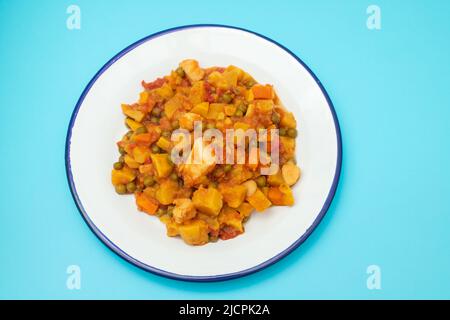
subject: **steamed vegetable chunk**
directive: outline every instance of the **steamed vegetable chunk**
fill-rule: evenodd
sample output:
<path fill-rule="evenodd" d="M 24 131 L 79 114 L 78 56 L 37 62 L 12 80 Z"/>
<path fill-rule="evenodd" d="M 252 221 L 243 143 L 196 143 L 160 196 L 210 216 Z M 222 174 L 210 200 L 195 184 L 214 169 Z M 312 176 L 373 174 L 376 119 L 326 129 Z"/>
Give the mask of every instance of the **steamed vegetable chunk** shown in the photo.
<path fill-rule="evenodd" d="M 180 235 L 186 243 L 193 245 L 202 245 L 207 243 L 209 239 L 208 232 L 208 227 L 207 223 L 203 220 L 199 219 L 195 219 L 185 224 L 179 225 L 178 230 Z"/>
<path fill-rule="evenodd" d="M 210 216 L 217 216 L 219 213 L 223 205 L 222 196 L 220 192 L 216 189 L 212 187 L 206 188 L 201 187 L 196 191 L 195 191 L 192 199 L 195 207 L 200 211 Z"/>
<path fill-rule="evenodd" d="M 149 215 L 156 216 L 165 225 L 167 236 L 180 238 L 188 245 L 204 245 L 210 242 L 231 239 L 245 233 L 245 225 L 254 212 L 264 212 L 272 206 L 292 206 L 294 202 L 294 188 L 301 176 L 301 171 L 295 160 L 297 124 L 294 114 L 284 108 L 272 85 L 258 83 L 250 74 L 235 66 L 202 68 L 195 59 L 182 60 L 168 75 L 149 82 L 142 81 L 142 90 L 134 103 L 124 104 L 120 106 L 125 117 L 124 122 L 128 130 L 117 144 L 120 157 L 114 162 L 111 174 L 111 181 L 118 195 L 134 194 L 137 209 Z M 214 149 L 226 136 L 228 130 L 244 132 L 253 129 L 258 146 L 251 149 L 249 137 L 231 136 L 231 150 Z M 219 132 L 222 136 L 210 138 L 203 137 L 210 132 Z M 273 152 L 278 152 L 279 163 L 274 163 Z M 238 158 L 240 146 L 244 153 Z M 180 156 L 177 161 L 174 155 Z"/>

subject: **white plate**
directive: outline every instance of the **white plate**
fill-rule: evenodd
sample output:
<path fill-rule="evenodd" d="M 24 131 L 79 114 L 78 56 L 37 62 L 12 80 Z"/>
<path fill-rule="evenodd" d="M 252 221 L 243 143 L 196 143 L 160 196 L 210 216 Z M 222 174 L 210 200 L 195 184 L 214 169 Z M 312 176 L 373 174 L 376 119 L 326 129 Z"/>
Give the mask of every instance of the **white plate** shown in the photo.
<path fill-rule="evenodd" d="M 66 170 L 72 194 L 81 213 L 91 229 L 109 248 L 128 261 L 148 271 L 171 278 L 195 281 L 212 281 L 229 279 L 253 273 L 281 259 L 301 244 L 316 227 L 326 212 L 334 195 L 339 177 L 341 164 L 341 141 L 338 123 L 331 101 L 318 80 L 306 65 L 290 51 L 270 39 L 249 31 L 231 27 L 214 25 L 196 25 L 171 29 L 147 37 L 133 44 L 115 56 L 92 79 L 79 99 L 70 122 L 66 144 Z M 121 103 L 135 101 L 141 88 L 141 80 L 149 81 L 166 74 L 185 58 L 195 58 L 203 67 L 236 65 L 250 73 L 258 82 L 273 84 L 285 107 L 294 112 L 298 122 L 297 159 L 302 171 L 301 181 L 293 188 L 296 204 L 292 207 L 274 207 L 261 214 L 255 213 L 246 225 L 245 233 L 233 239 L 196 247 L 186 245 L 180 238 L 167 238 L 165 227 L 159 220 L 137 210 L 133 196 L 117 196 L 110 181 L 111 166 L 118 156 L 115 143 L 124 133 L 124 118 L 120 108 Z"/>

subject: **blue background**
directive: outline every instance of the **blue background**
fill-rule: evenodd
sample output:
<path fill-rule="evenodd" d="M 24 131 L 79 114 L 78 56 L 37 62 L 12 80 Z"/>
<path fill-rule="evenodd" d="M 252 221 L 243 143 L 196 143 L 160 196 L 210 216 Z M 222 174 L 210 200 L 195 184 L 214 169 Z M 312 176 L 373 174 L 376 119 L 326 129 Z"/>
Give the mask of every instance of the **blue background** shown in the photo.
<path fill-rule="evenodd" d="M 240 1 L 232 4 L 210 1 L 128 1 L 121 4 L 117 1 L 0 1 L 0 106 L 1 110 L 0 205 L 0 298 L 146 298 L 151 299 L 200 298 L 450 298 L 450 206 L 448 200 L 450 192 L 450 152 L 449 148 L 450 118 L 450 1 L 443 1 Z M 304 245 L 275 265 L 248 277 L 221 283 L 188 283 L 170 280 L 147 273 L 127 263 L 106 248 L 89 229 L 79 214 L 70 194 L 64 169 L 64 151 L 67 126 L 74 106 L 83 89 L 99 68 L 116 53 L 138 39 L 166 28 L 193 23 L 218 23 L 243 27 L 265 35 L 288 47 L 308 64 L 324 84 L 336 108 L 343 134 L 344 161 L 340 184 L 331 208 L 320 225 Z M 66 267 L 72 264 L 80 265 L 82 273 L 82 290 L 67 290 L 66 285 Z M 66 29 L 66 8 L 71 4 L 79 5 L 82 15 L 81 30 Z M 371 3 L 381 7 L 382 29 L 378 31 L 368 30 L 366 9 Z M 366 268 L 372 264 L 380 265 L 382 275 L 382 290 L 368 290 Z"/>

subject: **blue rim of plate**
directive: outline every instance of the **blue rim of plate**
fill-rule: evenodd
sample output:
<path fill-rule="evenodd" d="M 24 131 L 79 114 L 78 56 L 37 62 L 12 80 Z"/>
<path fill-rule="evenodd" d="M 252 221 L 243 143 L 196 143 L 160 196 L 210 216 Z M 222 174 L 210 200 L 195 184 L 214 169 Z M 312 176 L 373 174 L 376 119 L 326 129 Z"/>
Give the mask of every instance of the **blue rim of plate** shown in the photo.
<path fill-rule="evenodd" d="M 252 274 L 265 268 L 275 263 L 288 255 L 303 243 L 311 234 L 319 224 L 325 215 L 334 197 L 338 184 L 341 170 L 342 160 L 342 141 L 340 128 L 335 109 L 331 100 L 328 94 L 318 78 L 306 64 L 290 50 L 274 40 L 255 32 L 239 27 L 217 24 L 194 24 L 176 27 L 164 30 L 145 37 L 128 46 L 113 57 L 95 74 L 83 91 L 77 102 L 69 123 L 66 139 L 65 150 L 65 161 L 66 173 L 70 189 L 72 196 L 81 215 L 94 234 L 110 249 L 122 258 L 132 264 L 144 270 L 160 276 L 172 279 L 195 282 L 204 282 L 223 281 L 237 278 Z M 274 44 L 288 53 L 300 63 L 308 72 L 313 78 L 318 85 L 325 97 L 332 114 L 336 131 L 337 143 L 337 162 L 333 182 L 325 202 L 320 212 L 312 224 L 301 237 L 280 253 L 262 263 L 250 268 L 240 271 L 226 274 L 207 276 L 189 276 L 173 273 L 145 264 L 129 255 L 116 245 L 101 232 L 94 224 L 85 210 L 78 196 L 72 175 L 70 159 L 70 147 L 72 131 L 79 110 L 86 96 L 97 79 L 113 64 L 127 53 L 144 43 L 155 38 L 171 33 L 186 29 L 201 28 L 214 27 L 238 30 L 253 34 Z"/>

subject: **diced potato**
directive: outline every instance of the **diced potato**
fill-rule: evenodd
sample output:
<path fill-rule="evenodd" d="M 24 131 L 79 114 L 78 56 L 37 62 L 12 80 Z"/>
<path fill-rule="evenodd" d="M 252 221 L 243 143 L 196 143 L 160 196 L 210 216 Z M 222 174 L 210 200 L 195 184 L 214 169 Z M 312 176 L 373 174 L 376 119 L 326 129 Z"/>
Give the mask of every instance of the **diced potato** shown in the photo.
<path fill-rule="evenodd" d="M 281 117 L 280 125 L 283 127 L 292 128 L 296 128 L 296 121 L 294 116 L 293 113 L 284 111 Z"/>
<path fill-rule="evenodd" d="M 149 157 L 150 156 L 150 152 L 148 148 L 144 146 L 137 146 L 133 149 L 132 153 L 134 160 L 141 164 L 145 162 Z"/>
<path fill-rule="evenodd" d="M 254 209 L 248 202 L 243 202 L 237 209 L 237 210 L 241 215 L 244 218 L 249 217 Z"/>
<path fill-rule="evenodd" d="M 175 221 L 176 222 L 181 224 L 182 223 L 195 217 L 196 215 L 196 210 L 193 203 L 191 199 L 185 198 L 179 198 L 181 199 L 176 199 L 173 201 L 175 205 L 175 207 L 173 210 L 173 217 Z"/>
<path fill-rule="evenodd" d="M 237 75 L 237 79 L 240 80 L 244 77 L 245 72 L 241 69 L 240 68 L 233 65 L 229 65 L 226 69 L 225 72 L 233 72 Z"/>
<path fill-rule="evenodd" d="M 161 183 L 159 187 L 156 191 L 155 197 L 161 204 L 166 205 L 172 204 L 175 198 L 177 190 L 179 189 L 178 185 L 175 181 L 167 179 L 162 182 Z"/>
<path fill-rule="evenodd" d="M 139 104 L 142 105 L 146 104 L 148 102 L 149 94 L 147 91 L 144 91 L 140 93 L 139 100 Z"/>
<path fill-rule="evenodd" d="M 161 87 L 156 89 L 152 90 L 152 93 L 164 99 L 170 99 L 174 94 L 174 93 L 171 87 L 168 83 L 164 83 Z"/>
<path fill-rule="evenodd" d="M 156 199 L 156 195 L 157 187 L 159 187 L 157 184 L 156 186 L 148 187 L 146 187 L 143 191 L 149 198 Z"/>
<path fill-rule="evenodd" d="M 274 97 L 274 93 L 273 89 L 271 85 L 263 85 L 257 84 L 252 87 L 252 92 L 255 100 L 256 99 L 273 99 Z"/>
<path fill-rule="evenodd" d="M 214 87 L 226 90 L 227 88 L 228 90 L 228 84 L 226 80 L 223 76 L 223 74 L 217 71 L 213 71 L 212 73 L 208 75 L 208 77 L 207 81 L 213 85 Z"/>
<path fill-rule="evenodd" d="M 240 73 L 240 71 L 236 69 L 231 69 L 224 71 L 222 75 L 227 85 L 227 89 L 228 88 L 236 87 L 237 85 L 238 78 Z"/>
<path fill-rule="evenodd" d="M 197 218 L 202 220 L 206 222 L 207 223 L 210 230 L 211 231 L 219 232 L 218 231 L 220 227 L 220 224 L 217 216 L 210 216 L 206 214 L 199 212 L 197 212 Z"/>
<path fill-rule="evenodd" d="M 287 162 L 289 163 L 284 164 L 282 168 L 282 175 L 284 180 L 288 186 L 292 186 L 293 185 L 297 182 L 300 177 L 300 172 L 301 174 L 300 168 L 293 163 L 291 162 Z"/>
<path fill-rule="evenodd" d="M 157 176 L 161 178 L 167 177 L 171 172 L 173 168 L 172 164 L 169 159 L 169 155 L 167 154 L 151 154 L 151 158 L 153 165 L 156 170 Z"/>
<path fill-rule="evenodd" d="M 217 71 L 212 72 L 208 77 L 208 82 L 210 83 L 217 88 L 225 90 L 232 88 L 237 86 L 237 82 L 240 74 L 240 70 L 231 68 L 226 70 L 222 73 Z"/>
<path fill-rule="evenodd" d="M 250 89 L 251 90 L 247 90 L 245 93 L 245 97 L 248 102 L 254 101 L 254 95 L 252 90 Z"/>
<path fill-rule="evenodd" d="M 134 171 L 126 166 L 121 169 L 122 170 L 117 170 L 113 169 L 111 174 L 112 180 L 112 184 L 115 186 L 119 184 L 126 184 L 133 181 L 135 179 L 136 175 Z"/>
<path fill-rule="evenodd" d="M 141 174 L 145 174 L 147 175 L 153 172 L 153 165 L 151 164 L 144 164 L 139 166 L 139 171 Z"/>
<path fill-rule="evenodd" d="M 257 188 L 256 182 L 253 180 L 247 180 L 249 181 L 245 181 L 242 185 L 246 188 L 246 197 L 250 197 L 251 196 L 256 192 Z"/>
<path fill-rule="evenodd" d="M 180 94 L 176 94 L 176 95 L 166 102 L 164 106 L 164 112 L 168 119 L 172 119 L 175 112 L 182 107 L 183 99 Z"/>
<path fill-rule="evenodd" d="M 236 208 L 240 206 L 244 200 L 246 196 L 247 192 L 247 188 L 243 185 L 236 185 L 220 184 L 219 186 L 219 190 L 221 193 L 223 197 L 224 203 L 225 201 L 228 205 L 228 206 L 232 208 Z"/>
<path fill-rule="evenodd" d="M 269 175 L 268 174 L 267 181 L 270 186 L 278 186 L 284 183 L 285 183 L 282 173 L 283 172 L 279 169 L 278 169 L 275 174 Z"/>
<path fill-rule="evenodd" d="M 245 181 L 249 179 L 253 176 L 252 172 L 246 167 L 245 166 L 240 164 L 235 164 L 237 165 L 234 165 L 232 170 L 230 171 L 229 176 L 230 177 L 229 182 L 235 184 L 241 184 Z"/>
<path fill-rule="evenodd" d="M 205 90 L 204 83 L 203 81 L 199 81 L 194 83 L 193 84 L 189 94 L 189 99 L 192 105 L 194 105 L 194 106 L 203 102 L 205 94 Z"/>
<path fill-rule="evenodd" d="M 224 207 L 221 211 L 218 217 L 219 222 L 221 226 L 225 225 L 231 227 L 236 230 L 241 234 L 244 230 L 242 223 L 242 221 L 243 217 L 235 210 L 229 207 Z"/>
<path fill-rule="evenodd" d="M 215 150 L 209 147 L 206 142 L 200 137 L 194 141 L 194 144 L 185 162 L 179 165 L 179 172 L 183 175 L 184 184 L 187 186 L 192 186 L 202 182 L 202 178 L 206 177 L 207 174 L 213 170 L 216 162 L 216 158 L 213 152 Z"/>
<path fill-rule="evenodd" d="M 271 100 L 259 100 L 255 102 L 256 106 L 256 107 L 261 113 L 266 114 L 272 113 L 274 105 L 273 101 Z"/>
<path fill-rule="evenodd" d="M 223 205 L 222 196 L 220 192 L 216 189 L 211 187 L 207 188 L 201 187 L 194 192 L 192 200 L 196 209 L 202 212 L 211 216 L 217 216 L 219 213 Z"/>
<path fill-rule="evenodd" d="M 186 113 L 184 113 L 179 119 L 179 123 L 181 128 L 191 131 L 194 129 L 194 125 L 196 121 L 202 121 L 202 117 L 198 114 L 190 112 Z"/>
<path fill-rule="evenodd" d="M 137 194 L 136 195 L 136 203 L 139 209 L 151 215 L 154 215 L 158 209 L 158 205 L 154 199 L 149 198 L 143 193 L 139 193 Z"/>
<path fill-rule="evenodd" d="M 281 136 L 279 138 L 280 145 L 280 149 L 283 153 L 285 157 L 289 159 L 294 157 L 295 147 L 295 139 L 289 137 Z"/>
<path fill-rule="evenodd" d="M 179 225 L 172 220 L 168 215 L 162 215 L 164 216 L 160 217 L 160 221 L 164 223 L 166 225 L 167 235 L 167 236 L 172 237 L 179 235 L 179 230 L 178 232 L 179 226 Z"/>
<path fill-rule="evenodd" d="M 270 207 L 271 206 L 271 202 L 270 201 L 259 188 L 252 196 L 248 197 L 247 196 L 247 201 L 254 207 L 256 211 L 261 212 Z"/>
<path fill-rule="evenodd" d="M 126 104 L 122 104 L 121 106 L 124 114 L 138 122 L 141 122 L 143 119 L 145 115 L 146 114 L 142 111 L 134 109 L 132 106 Z"/>
<path fill-rule="evenodd" d="M 250 128 L 250 125 L 244 122 L 236 122 L 233 127 L 234 127 L 235 130 L 241 129 L 245 131 Z"/>
<path fill-rule="evenodd" d="M 227 116 L 233 116 L 235 114 L 237 107 L 237 106 L 232 104 L 228 104 L 224 106 L 224 111 Z"/>
<path fill-rule="evenodd" d="M 188 59 L 183 61 L 179 64 L 180 66 L 186 74 L 188 78 L 192 81 L 197 81 L 201 80 L 204 76 L 204 71 L 201 67 L 200 69 L 199 63 L 195 60 L 191 59 Z"/>
<path fill-rule="evenodd" d="M 140 163 L 133 159 L 130 155 L 126 154 L 124 157 L 124 161 L 127 166 L 131 168 L 135 169 L 140 167 Z"/>
<path fill-rule="evenodd" d="M 224 108 L 226 104 L 220 103 L 211 103 L 209 107 L 209 110 L 207 115 L 206 118 L 210 120 L 216 120 L 219 118 L 219 114 L 222 113 L 224 114 Z"/>
<path fill-rule="evenodd" d="M 167 152 L 171 150 L 171 141 L 166 138 L 161 136 L 157 142 L 156 141 L 157 146 L 166 151 L 168 151 Z"/>
<path fill-rule="evenodd" d="M 207 243 L 209 239 L 208 234 L 208 226 L 206 222 L 202 220 L 198 219 L 194 219 L 178 227 L 178 231 L 183 240 L 187 243 L 193 245 L 202 245 Z"/>
<path fill-rule="evenodd" d="M 206 117 L 208 113 L 209 107 L 209 102 L 203 102 L 194 106 L 190 111 L 191 112 L 199 115 L 203 117 Z"/>
<path fill-rule="evenodd" d="M 143 126 L 142 124 L 130 118 L 126 118 L 125 123 L 129 126 L 131 130 L 136 131 L 136 129 L 137 129 Z"/>
<path fill-rule="evenodd" d="M 267 195 L 269 199 L 274 205 L 287 206 L 291 206 L 294 204 L 294 200 L 293 196 L 292 191 L 289 186 L 285 185 L 287 184 L 283 184 L 277 187 L 270 187 L 268 191 L 268 195 Z"/>

